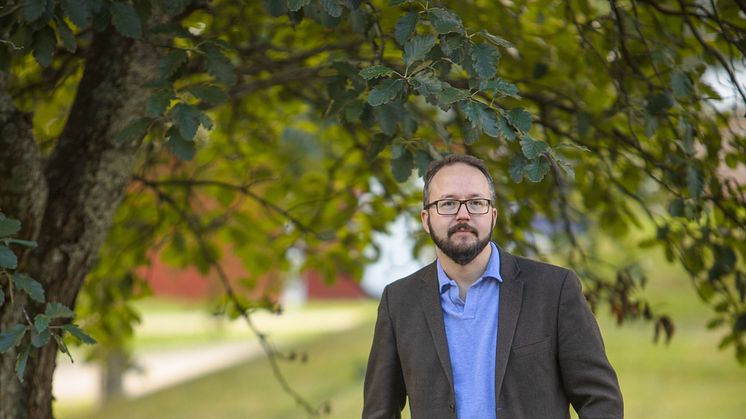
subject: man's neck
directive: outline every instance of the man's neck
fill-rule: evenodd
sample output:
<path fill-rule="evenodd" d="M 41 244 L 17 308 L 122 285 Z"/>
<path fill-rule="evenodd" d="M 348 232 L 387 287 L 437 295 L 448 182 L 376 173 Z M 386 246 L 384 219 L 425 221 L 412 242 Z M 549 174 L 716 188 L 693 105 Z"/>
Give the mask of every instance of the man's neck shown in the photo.
<path fill-rule="evenodd" d="M 472 284 L 477 281 L 485 270 L 489 262 L 492 250 L 492 247 L 489 243 L 472 261 L 465 265 L 458 264 L 436 247 L 436 254 L 446 274 L 458 284 L 460 297 L 465 301 L 467 290 Z"/>

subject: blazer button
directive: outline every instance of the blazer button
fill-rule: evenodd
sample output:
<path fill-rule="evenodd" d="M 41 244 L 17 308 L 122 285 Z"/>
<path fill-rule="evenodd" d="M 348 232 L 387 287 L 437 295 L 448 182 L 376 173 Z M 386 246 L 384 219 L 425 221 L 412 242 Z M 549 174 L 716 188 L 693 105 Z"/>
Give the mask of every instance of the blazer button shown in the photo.
<path fill-rule="evenodd" d="M 456 411 L 455 410 L 455 404 L 451 403 L 450 405 L 449 403 L 449 408 L 451 411 L 452 412 Z"/>

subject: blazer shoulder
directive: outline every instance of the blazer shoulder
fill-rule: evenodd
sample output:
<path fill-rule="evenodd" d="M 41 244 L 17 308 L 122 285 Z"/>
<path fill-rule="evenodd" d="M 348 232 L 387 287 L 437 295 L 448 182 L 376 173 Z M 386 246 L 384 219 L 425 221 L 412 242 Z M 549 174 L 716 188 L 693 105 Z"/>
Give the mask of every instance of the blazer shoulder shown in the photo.
<path fill-rule="evenodd" d="M 410 290 L 414 287 L 418 287 L 430 280 L 434 280 L 437 281 L 437 269 L 434 260 L 433 262 L 402 278 L 396 280 L 385 287 L 388 293 L 398 293 L 403 291 L 405 292 Z"/>
<path fill-rule="evenodd" d="M 570 275 L 575 275 L 573 271 L 569 269 L 549 263 L 525 257 L 512 255 L 515 260 L 516 265 L 519 267 L 521 275 L 521 279 L 530 281 L 533 280 L 549 281 L 561 283 Z"/>

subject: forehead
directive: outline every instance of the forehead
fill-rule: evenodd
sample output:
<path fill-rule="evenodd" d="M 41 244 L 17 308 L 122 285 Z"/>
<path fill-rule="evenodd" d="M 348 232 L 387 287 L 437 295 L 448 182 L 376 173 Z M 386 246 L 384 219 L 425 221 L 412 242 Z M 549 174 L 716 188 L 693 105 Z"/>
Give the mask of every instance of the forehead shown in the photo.
<path fill-rule="evenodd" d="M 433 177 L 430 184 L 430 200 L 446 197 L 490 197 L 490 192 L 489 184 L 483 173 L 479 169 L 461 162 L 441 168 Z"/>

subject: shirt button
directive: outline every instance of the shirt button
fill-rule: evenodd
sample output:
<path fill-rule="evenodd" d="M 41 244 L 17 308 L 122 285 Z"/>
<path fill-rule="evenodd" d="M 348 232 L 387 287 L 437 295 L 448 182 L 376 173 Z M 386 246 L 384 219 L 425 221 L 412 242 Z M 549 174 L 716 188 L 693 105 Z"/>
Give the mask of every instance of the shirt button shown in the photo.
<path fill-rule="evenodd" d="M 455 410 L 455 406 L 452 402 L 449 406 L 449 408 L 453 413 Z"/>

